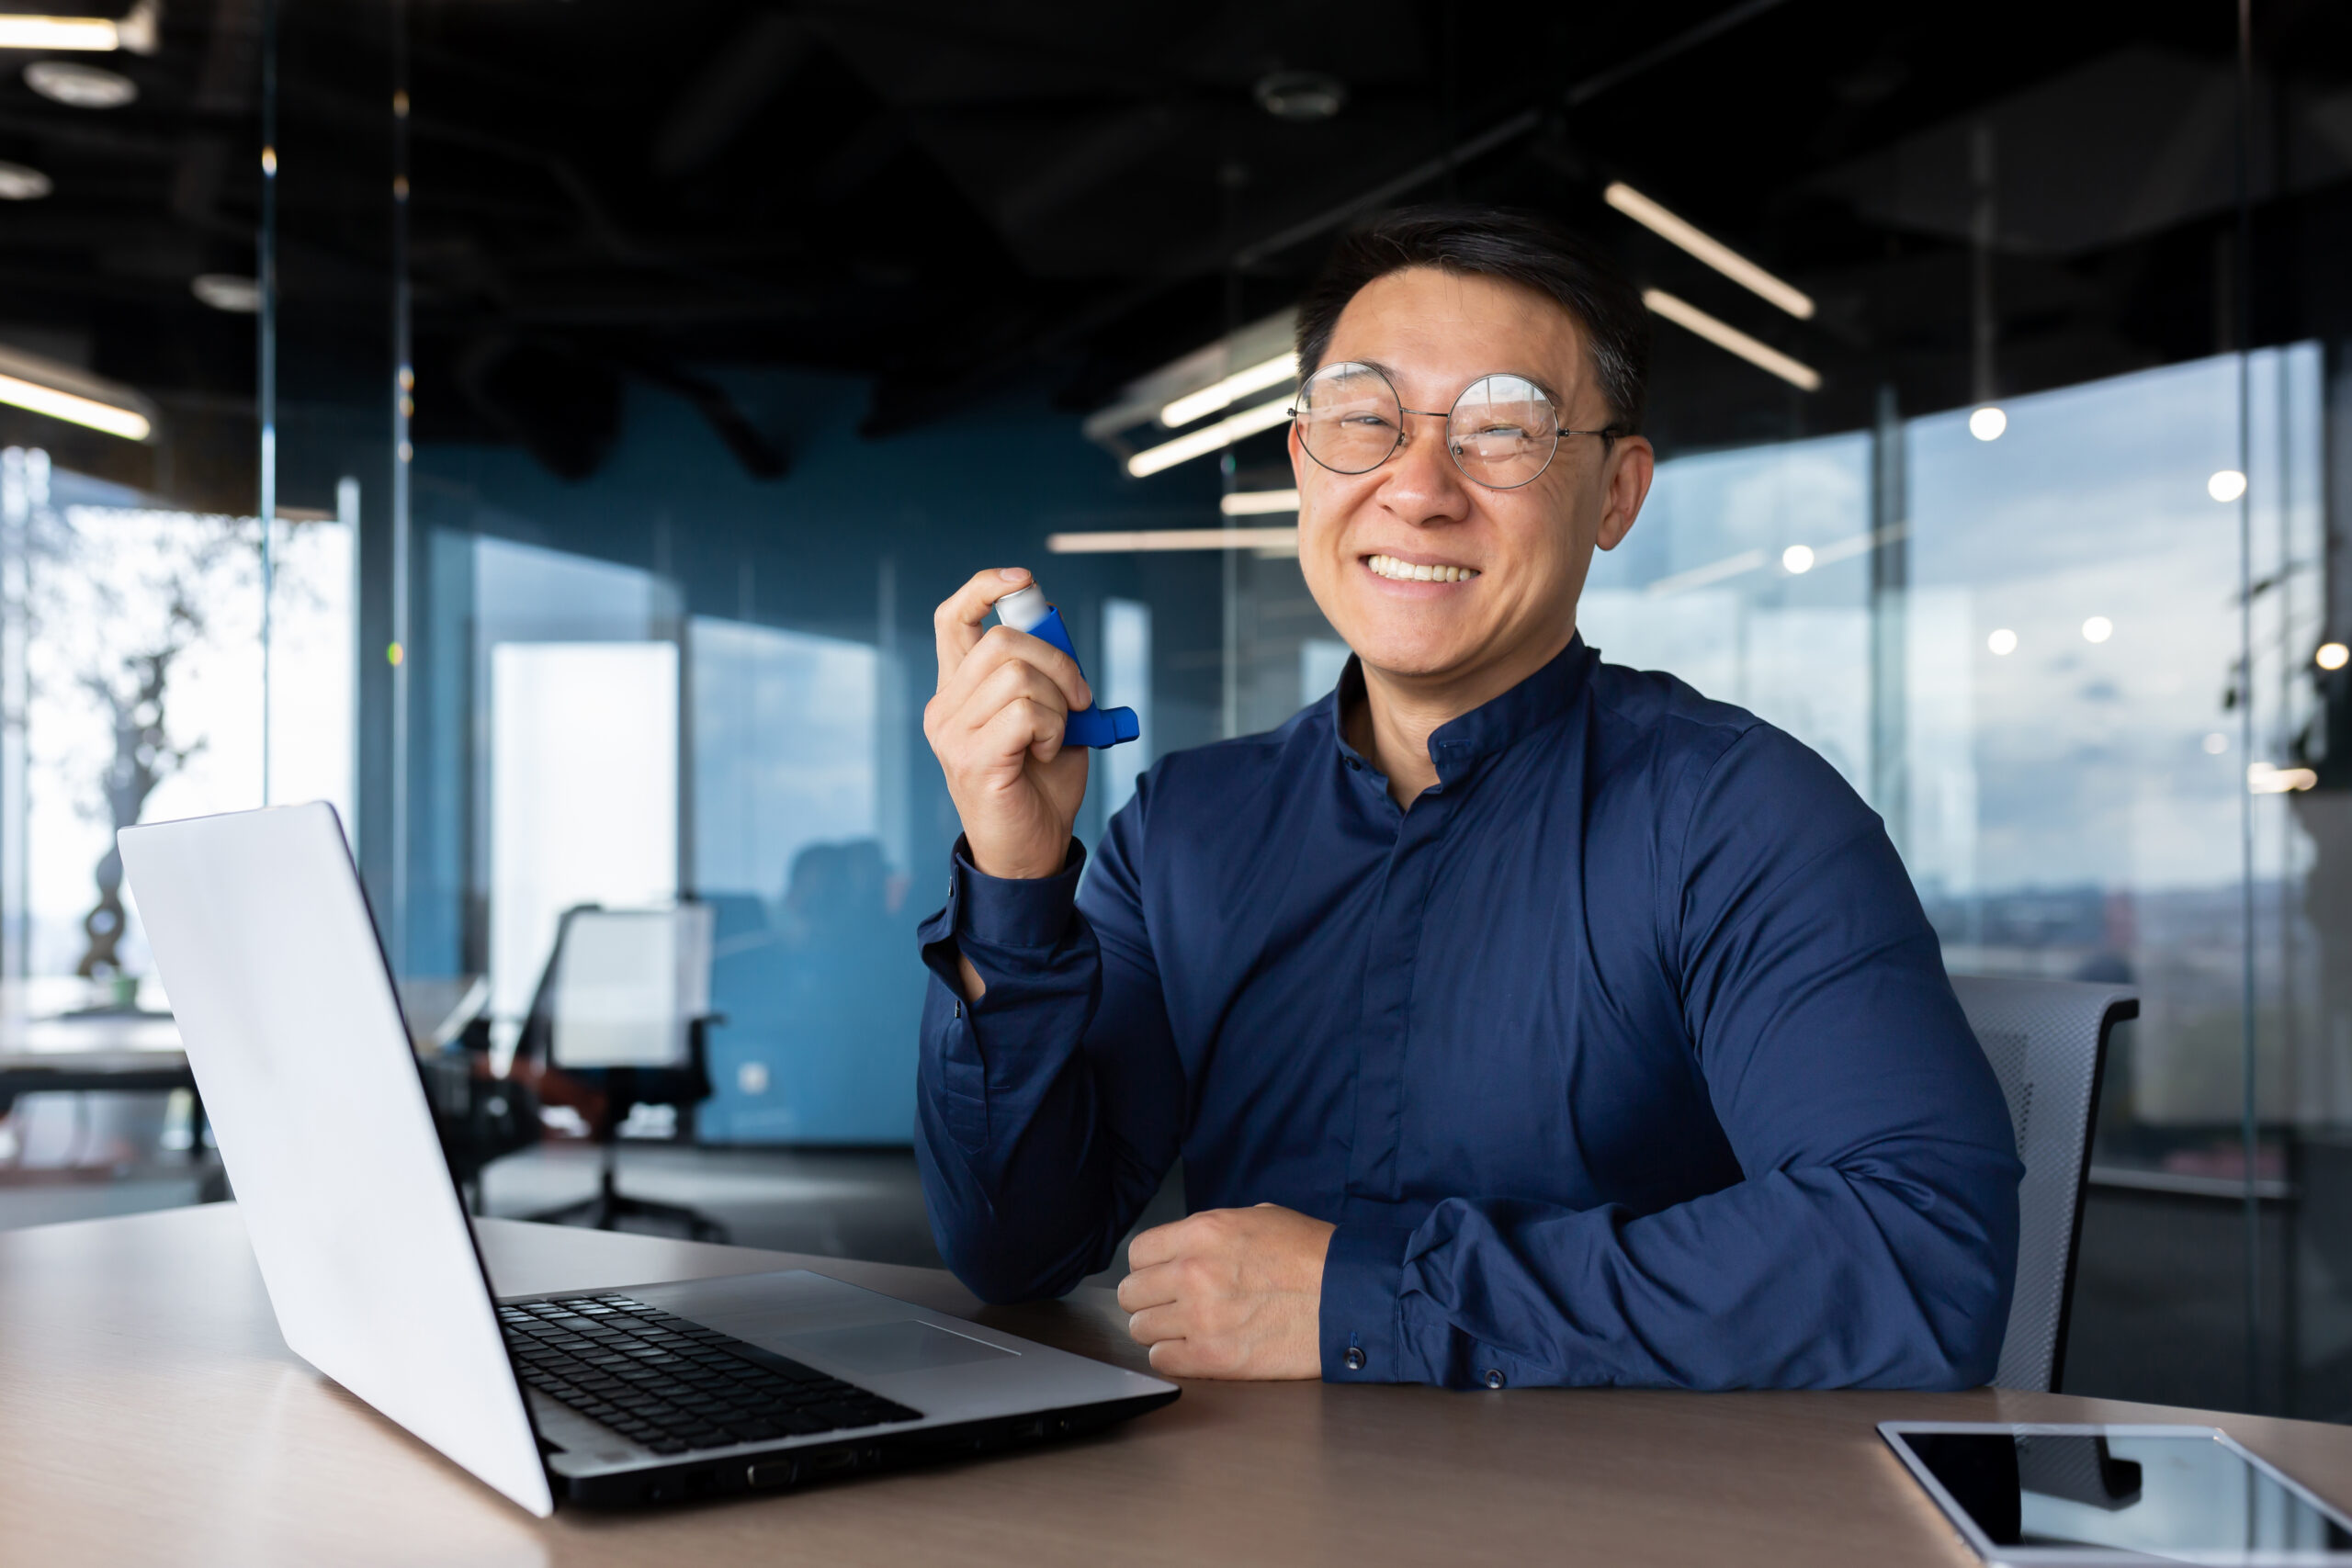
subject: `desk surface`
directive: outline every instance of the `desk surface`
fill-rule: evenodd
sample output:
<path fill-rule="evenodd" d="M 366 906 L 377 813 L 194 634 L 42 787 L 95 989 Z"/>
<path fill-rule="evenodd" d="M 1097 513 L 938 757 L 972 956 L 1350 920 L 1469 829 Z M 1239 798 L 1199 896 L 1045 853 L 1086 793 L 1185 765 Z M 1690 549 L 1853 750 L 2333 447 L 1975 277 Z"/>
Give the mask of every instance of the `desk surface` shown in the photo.
<path fill-rule="evenodd" d="M 767 1496 L 628 1516 L 567 1511 L 534 1522 L 299 1362 L 280 1343 L 232 1204 L 0 1233 L 0 1539 L 10 1560 L 29 1562 L 631 1564 L 718 1568 L 739 1562 L 1465 1562 L 1577 1559 L 1611 1562 L 1964 1564 L 1974 1562 L 1874 1435 L 1880 1418 L 2211 1421 L 2340 1504 L 2352 1503 L 2352 1428 L 2018 1393 L 1679 1394 L 1656 1392 L 1515 1390 L 1496 1393 L 1360 1386 L 1191 1383 L 1175 1405 L 1072 1445 Z M 481 1239 L 501 1292 L 522 1293 L 805 1266 L 1082 1353 L 1141 1366 L 1109 1292 L 1011 1309 L 981 1307 L 942 1272 L 487 1220 Z"/>

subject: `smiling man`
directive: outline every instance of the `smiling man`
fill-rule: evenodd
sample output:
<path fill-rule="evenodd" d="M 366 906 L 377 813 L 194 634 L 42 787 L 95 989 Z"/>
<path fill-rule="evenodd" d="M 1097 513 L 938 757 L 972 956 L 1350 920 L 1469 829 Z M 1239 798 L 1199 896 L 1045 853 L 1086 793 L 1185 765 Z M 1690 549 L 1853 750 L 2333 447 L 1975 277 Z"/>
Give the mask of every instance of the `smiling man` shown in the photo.
<path fill-rule="evenodd" d="M 1091 697 L 1074 665 L 1043 642 L 983 620 L 1025 570 L 984 571 L 938 610 L 939 687 L 925 723 L 964 824 L 948 904 L 922 931 L 933 982 L 922 1033 L 919 1154 L 936 1236 L 959 1277 L 995 1301 L 1058 1293 L 1103 1266 L 1181 1153 L 1190 1216 L 1136 1236 L 1119 1297 L 1157 1370 L 1181 1376 L 1692 1387 L 1972 1386 L 1996 1364 L 2015 1265 L 2018 1167 L 2002 1095 L 1956 1004 L 1931 931 L 1878 819 L 1823 761 L 1779 730 L 1668 678 L 1605 664 L 1577 633 L 1576 609 L 1594 548 L 1614 548 L 1634 526 L 1654 468 L 1641 426 L 1648 335 L 1639 299 L 1592 252 L 1534 219 L 1460 211 L 1404 213 L 1345 240 L 1299 313 L 1301 386 L 1289 445 L 1301 494 L 1300 564 L 1317 604 L 1355 652 L 1337 689 L 1276 730 L 1162 758 L 1112 821 L 1089 875 L 1071 827 L 1086 784 L 1087 753 L 1060 746 L 1064 715 Z"/>

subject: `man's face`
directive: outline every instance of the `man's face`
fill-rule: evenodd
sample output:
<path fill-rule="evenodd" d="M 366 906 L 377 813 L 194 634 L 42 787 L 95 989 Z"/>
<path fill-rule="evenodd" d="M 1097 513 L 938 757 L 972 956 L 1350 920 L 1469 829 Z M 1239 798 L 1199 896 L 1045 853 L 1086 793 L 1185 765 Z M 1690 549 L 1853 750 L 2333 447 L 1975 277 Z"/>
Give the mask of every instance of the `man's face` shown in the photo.
<path fill-rule="evenodd" d="M 1328 619 L 1369 669 L 1414 684 L 1492 684 L 1478 678 L 1490 672 L 1514 684 L 1565 643 L 1594 547 L 1613 547 L 1630 528 L 1650 476 L 1649 446 L 1638 438 L 1620 439 L 1609 452 L 1597 435 L 1564 435 L 1546 471 L 1520 489 L 1492 490 L 1472 481 L 1456 466 L 1446 446 L 1444 414 L 1467 386 L 1491 372 L 1518 373 L 1547 389 L 1565 429 L 1597 430 L 1611 421 L 1577 324 L 1550 298 L 1501 280 L 1414 268 L 1383 276 L 1360 291 L 1341 313 L 1321 363 L 1366 362 L 1385 370 L 1405 409 L 1439 411 L 1439 418 L 1405 415 L 1406 446 L 1365 474 L 1334 473 L 1303 452 L 1295 426 L 1289 443 L 1301 497 L 1299 559 L 1310 591 Z M 1396 564 L 1453 569 L 1458 581 L 1399 581 Z"/>

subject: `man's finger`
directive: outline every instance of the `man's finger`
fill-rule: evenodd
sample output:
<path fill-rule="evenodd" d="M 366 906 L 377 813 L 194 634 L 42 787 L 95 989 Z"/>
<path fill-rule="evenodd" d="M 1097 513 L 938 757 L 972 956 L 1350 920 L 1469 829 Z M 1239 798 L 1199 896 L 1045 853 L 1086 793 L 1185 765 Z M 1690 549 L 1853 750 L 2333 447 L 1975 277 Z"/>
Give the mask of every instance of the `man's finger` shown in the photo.
<path fill-rule="evenodd" d="M 1131 1272 L 1117 1287 L 1117 1299 L 1122 1309 L 1131 1314 L 1173 1302 L 1179 1298 L 1177 1269 L 1170 1264 L 1162 1263 Z"/>
<path fill-rule="evenodd" d="M 980 639 L 988 613 L 997 600 L 1031 582 L 1032 575 L 1025 568 L 989 569 L 977 574 L 938 606 L 933 616 L 938 669 L 937 689 L 944 692 L 951 677 Z"/>
<path fill-rule="evenodd" d="M 1090 705 L 1093 696 L 1074 659 L 1040 638 L 999 625 L 983 630 L 959 667 L 945 675 L 935 694 L 953 709 L 967 707 L 973 694 L 1008 665 L 1018 664 L 1033 668 L 1061 691 L 1063 705 L 1077 709 Z"/>
<path fill-rule="evenodd" d="M 1186 1337 L 1183 1308 L 1180 1305 L 1171 1304 L 1152 1307 L 1129 1315 L 1128 1331 L 1135 1342 L 1148 1346 Z"/>
<path fill-rule="evenodd" d="M 1183 1252 L 1186 1221 L 1182 1220 L 1153 1227 L 1136 1235 L 1129 1244 L 1130 1267 L 1138 1272 L 1171 1261 Z"/>
<path fill-rule="evenodd" d="M 1065 688 L 1025 649 L 1014 648 L 1008 657 L 989 666 L 987 649 L 968 661 L 966 671 L 960 672 L 943 699 L 951 705 L 956 721 L 976 731 L 984 730 L 1000 711 L 1023 698 L 1058 714 L 1067 713 L 1071 705 Z M 1042 654 L 1056 655 L 1051 648 L 1036 645 Z M 975 666 L 985 667 L 972 674 Z"/>
<path fill-rule="evenodd" d="M 1060 751 L 1064 736 L 1065 714 L 1031 697 L 1018 696 L 1005 705 L 976 732 L 992 756 L 1010 758 L 1025 750 L 1042 762 L 1050 762 Z"/>

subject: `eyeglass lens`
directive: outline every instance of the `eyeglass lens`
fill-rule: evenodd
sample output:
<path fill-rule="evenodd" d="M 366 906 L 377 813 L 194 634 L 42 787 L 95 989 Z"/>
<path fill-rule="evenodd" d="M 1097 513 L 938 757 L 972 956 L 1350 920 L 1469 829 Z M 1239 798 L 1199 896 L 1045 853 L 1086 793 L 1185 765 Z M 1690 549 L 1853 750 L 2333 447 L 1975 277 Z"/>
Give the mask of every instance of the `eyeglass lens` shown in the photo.
<path fill-rule="evenodd" d="M 1549 465 L 1561 427 L 1552 402 L 1541 389 L 1517 374 L 1496 374 L 1480 378 L 1457 399 L 1447 423 L 1447 447 L 1464 476 L 1493 489 L 1517 488 L 1536 479 Z M 1364 473 L 1385 462 L 1402 443 L 1404 410 L 1386 377 L 1370 366 L 1345 361 L 1320 368 L 1302 388 L 1296 407 L 1302 446 L 1317 463 L 1340 473 Z"/>

